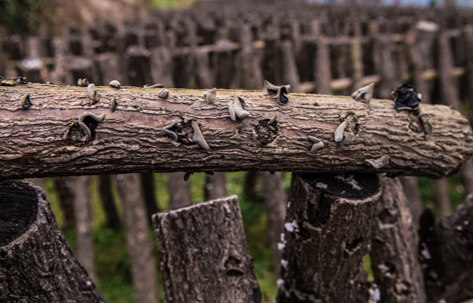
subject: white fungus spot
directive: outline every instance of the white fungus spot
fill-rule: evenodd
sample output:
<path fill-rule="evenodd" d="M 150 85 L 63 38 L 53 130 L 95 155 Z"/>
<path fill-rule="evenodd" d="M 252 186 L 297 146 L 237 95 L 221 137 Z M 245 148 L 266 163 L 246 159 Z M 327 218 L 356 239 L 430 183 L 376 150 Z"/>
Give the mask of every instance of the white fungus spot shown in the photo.
<path fill-rule="evenodd" d="M 462 231 L 464 229 L 460 226 L 456 226 L 456 230 L 458 231 Z"/>
<path fill-rule="evenodd" d="M 328 185 L 324 183 L 320 182 L 317 182 L 316 185 L 317 188 L 327 189 L 328 187 Z"/>
<path fill-rule="evenodd" d="M 295 229 L 298 229 L 299 227 L 296 221 L 293 221 L 292 224 Z"/>
<path fill-rule="evenodd" d="M 352 186 L 353 189 L 356 190 L 362 190 L 362 189 L 358 184 L 356 180 L 355 181 L 354 176 L 355 175 L 351 174 L 346 178 L 343 175 L 339 175 L 335 176 L 335 179 L 340 180 L 340 181 Z"/>
<path fill-rule="evenodd" d="M 281 261 L 281 265 L 285 268 L 287 268 L 288 264 L 288 261 L 283 259 Z"/>
<path fill-rule="evenodd" d="M 280 279 L 279 280 L 278 278 L 277 283 L 278 288 L 280 288 L 284 286 L 285 282 L 284 280 Z"/>
<path fill-rule="evenodd" d="M 283 243 L 279 243 L 277 244 L 278 248 L 279 251 L 283 251 L 285 247 L 285 244 Z"/>
<path fill-rule="evenodd" d="M 285 238 L 285 234 L 283 233 L 281 233 L 280 238 L 281 242 L 286 243 Z"/>
<path fill-rule="evenodd" d="M 464 225 L 469 225 L 469 221 L 465 220 L 464 223 Z"/>
<path fill-rule="evenodd" d="M 284 225 L 287 231 L 292 233 L 293 231 L 294 233 L 294 225 L 293 227 L 292 223 L 285 223 L 285 225 Z"/>
<path fill-rule="evenodd" d="M 291 202 L 288 202 L 287 206 L 288 210 L 291 206 Z"/>

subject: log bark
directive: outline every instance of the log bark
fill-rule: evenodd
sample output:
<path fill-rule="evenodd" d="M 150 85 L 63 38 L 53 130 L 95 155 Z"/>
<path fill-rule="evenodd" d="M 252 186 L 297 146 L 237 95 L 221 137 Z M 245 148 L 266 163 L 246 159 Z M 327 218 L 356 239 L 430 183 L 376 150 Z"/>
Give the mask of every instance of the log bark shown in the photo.
<path fill-rule="evenodd" d="M 432 212 L 424 212 L 423 217 L 424 224 L 421 223 L 422 247 L 422 256 L 425 281 L 428 298 L 428 302 L 452 302 L 454 303 L 461 302 L 473 296 L 473 256 L 472 252 L 473 240 L 473 195 L 470 195 L 464 204 L 448 216 L 442 218 L 435 224 L 435 218 Z"/>
<path fill-rule="evenodd" d="M 381 194 L 381 187 L 377 176 L 373 174 L 327 174 L 293 173 L 287 211 L 284 236 L 281 243 L 284 250 L 281 262 L 281 280 L 278 281 L 279 287 L 277 302 L 368 302 L 368 289 L 364 289 L 362 264 L 363 258 L 368 252 L 371 238 L 371 223 L 374 217 L 377 204 Z"/>
<path fill-rule="evenodd" d="M 78 176 L 73 179 L 74 185 L 74 212 L 76 224 L 76 250 L 77 257 L 89 274 L 90 278 L 95 281 L 94 258 L 92 223 L 90 196 L 90 176 Z"/>
<path fill-rule="evenodd" d="M 23 181 L 2 181 L 0 185 L 0 241 L 0 302 L 7 302 L 104 302 L 97 290 L 93 281 L 74 255 L 65 238 L 62 234 L 43 191 L 27 182 Z"/>
<path fill-rule="evenodd" d="M 444 106 L 424 105 L 427 115 L 423 117 L 433 125 L 432 133 L 427 137 L 416 113 L 394 110 L 392 100 L 372 100 L 370 105 L 345 97 L 298 94 L 289 94 L 289 104 L 281 106 L 264 92 L 229 90 L 218 90 L 217 101 L 211 104 L 205 102 L 201 90 L 170 89 L 170 98 L 158 99 L 156 90 L 128 87 L 124 91 L 98 86 L 99 102 L 92 105 L 85 88 L 29 84 L 15 87 L 0 87 L 0 166 L 1 178 L 11 178 L 149 171 L 235 171 L 251 169 L 274 171 L 299 171 L 338 172 L 347 171 L 418 175 L 438 178 L 455 173 L 473 152 L 473 137 L 468 120 L 456 112 Z M 250 116 L 244 120 L 230 121 L 227 104 L 237 96 L 245 99 Z M 97 115 L 105 114 L 105 119 L 92 130 L 90 138 L 78 124 L 78 117 L 87 112 Z M 348 144 L 334 142 L 334 132 L 344 120 L 349 120 L 346 130 L 357 136 Z M 161 129 L 173 121 L 180 124 L 179 131 L 188 136 L 177 143 Z M 194 143 L 191 119 L 197 122 L 211 150 L 205 150 Z M 389 155 L 389 164 L 376 170 L 365 163 L 366 159 L 377 159 Z M 26 93 L 31 94 L 33 105 L 29 110 L 19 110 L 19 98 Z M 308 138 L 309 134 L 323 140 L 325 147 L 314 153 L 309 152 L 313 143 Z M 269 120 L 276 115 L 278 120 L 275 132 L 266 127 Z M 118 106 L 115 112 L 109 112 L 110 102 L 115 96 Z"/>
<path fill-rule="evenodd" d="M 194 206 L 172 211 L 155 214 L 153 218 L 160 257 L 163 280 L 165 302 L 242 302 L 261 302 L 261 292 L 254 273 L 246 241 L 237 196 L 231 196 L 227 198 L 198 204 Z"/>
<path fill-rule="evenodd" d="M 370 253 L 371 259 L 371 265 L 376 283 L 380 287 L 382 301 L 388 303 L 414 302 L 423 303 L 427 302 L 423 277 L 423 275 L 418 258 L 416 235 L 416 226 L 410 213 L 407 199 L 403 191 L 402 185 L 399 179 L 394 179 L 387 177 L 382 177 L 381 182 L 383 187 L 383 191 L 373 224 L 373 229 L 371 249 Z"/>
<path fill-rule="evenodd" d="M 130 257 L 131 268 L 133 279 L 135 302 L 154 303 L 158 302 L 158 296 L 156 274 L 156 266 L 153 257 L 151 244 L 148 229 L 148 223 L 143 195 L 137 174 L 116 175 L 118 191 L 123 205 L 126 233 L 127 245 Z"/>

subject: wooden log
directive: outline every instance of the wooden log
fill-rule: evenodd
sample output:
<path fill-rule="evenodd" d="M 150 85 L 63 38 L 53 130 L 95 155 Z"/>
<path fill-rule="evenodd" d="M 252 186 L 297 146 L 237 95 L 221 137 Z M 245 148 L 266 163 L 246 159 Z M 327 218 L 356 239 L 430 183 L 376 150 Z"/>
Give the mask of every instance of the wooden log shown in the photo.
<path fill-rule="evenodd" d="M 286 195 L 283 182 L 284 174 L 281 172 L 275 172 L 272 174 L 268 172 L 257 172 L 261 187 L 261 192 L 265 206 L 267 225 L 271 246 L 272 255 L 276 265 L 279 266 L 281 259 L 281 251 L 278 247 L 278 243 L 280 242 L 280 236 L 284 228 L 284 222 L 286 215 Z"/>
<path fill-rule="evenodd" d="M 154 174 L 151 172 L 140 173 L 140 179 L 141 187 L 143 192 L 143 196 L 146 208 L 147 216 L 150 225 L 152 225 L 151 216 L 159 211 L 156 199 L 155 193 L 155 189 Z"/>
<path fill-rule="evenodd" d="M 149 234 L 146 213 L 146 209 L 142 191 L 139 182 L 137 174 L 116 175 L 117 187 L 123 207 L 126 232 L 127 245 L 129 253 L 133 280 L 135 302 L 152 303 L 156 303 L 159 301 L 158 296 L 156 272 L 156 265 L 152 253 L 152 249 Z"/>
<path fill-rule="evenodd" d="M 423 262 L 423 267 L 426 289 L 428 297 L 428 302 L 461 302 L 471 297 L 473 290 L 473 259 L 471 251 L 473 243 L 472 239 L 473 229 L 473 195 L 470 195 L 464 204 L 448 216 L 440 218 L 436 224 L 435 216 L 432 211 L 423 213 L 421 224 L 421 255 Z"/>
<path fill-rule="evenodd" d="M 260 288 L 253 271 L 253 267 L 248 251 L 237 196 L 231 196 L 227 198 L 198 204 L 194 206 L 172 211 L 155 214 L 153 218 L 160 257 L 163 280 L 165 302 L 180 302 L 184 303 L 200 301 L 205 302 L 261 302 L 261 295 Z"/>
<path fill-rule="evenodd" d="M 77 257 L 88 273 L 91 279 L 95 281 L 94 258 L 94 254 L 92 224 L 91 204 L 90 197 L 90 176 L 79 176 L 73 178 L 74 186 L 74 212 L 76 224 L 76 250 Z"/>
<path fill-rule="evenodd" d="M 96 87 L 101 100 L 93 105 L 84 88 L 31 84 L 1 88 L 0 135 L 0 178 L 12 178 L 150 171 L 170 172 L 175 171 L 237 171 L 251 168 L 264 171 L 308 171 L 331 172 L 354 171 L 426 176 L 437 178 L 455 173 L 473 152 L 473 140 L 469 121 L 458 113 L 445 106 L 422 105 L 433 127 L 428 139 L 415 113 L 403 111 L 395 112 L 392 101 L 372 99 L 370 105 L 355 101 L 351 97 L 289 94 L 289 104 L 280 106 L 263 91 L 218 90 L 217 99 L 212 105 L 203 100 L 203 90 L 190 90 L 170 89 L 170 98 L 162 99 L 157 96 L 159 90 L 128 87 L 123 91 L 108 87 Z M 228 103 L 236 100 L 236 95 L 245 99 L 250 116 L 244 120 L 233 121 L 229 118 Z M 348 144 L 335 142 L 334 133 L 344 120 L 348 124 L 344 133 L 351 132 L 355 137 Z M 161 129 L 173 121 L 180 124 L 179 132 L 188 136 L 177 143 Z M 207 151 L 194 142 L 191 121 L 196 121 L 210 147 Z M 383 156 L 390 157 L 385 166 L 376 169 L 366 164 L 365 160 L 378 159 Z M 19 110 L 19 99 L 26 94 L 30 94 L 34 106 L 27 110 Z M 79 117 L 85 114 L 91 125 L 90 137 L 78 124 Z M 324 144 L 324 148 L 310 153 L 312 145 L 309 135 L 318 137 Z M 93 129 L 92 117 L 86 113 L 97 115 L 105 114 L 104 120 Z M 109 112 L 111 98 L 116 98 L 118 106 L 116 112 Z M 278 127 L 267 128 L 267 123 L 276 115 Z"/>
<path fill-rule="evenodd" d="M 204 189 L 204 193 L 205 201 L 208 201 L 223 198 L 228 196 L 227 191 L 226 176 L 225 172 L 216 172 L 211 175 L 210 174 L 206 174 Z"/>
<path fill-rule="evenodd" d="M 181 173 L 167 173 L 168 181 L 169 205 L 169 209 L 173 210 L 189 206 L 191 205 L 191 200 L 189 184 L 184 178 L 185 174 Z"/>
<path fill-rule="evenodd" d="M 371 239 L 371 223 L 374 217 L 377 204 L 381 194 L 381 187 L 377 176 L 369 174 L 331 174 L 293 173 L 289 197 L 284 236 L 281 236 L 283 252 L 281 263 L 281 278 L 278 282 L 279 290 L 276 302 L 367 302 L 368 292 L 360 283 L 364 274 L 362 267 L 363 258 L 368 252 Z"/>
<path fill-rule="evenodd" d="M 108 227 L 116 230 L 120 229 L 121 225 L 121 221 L 115 204 L 115 200 L 112 191 L 110 176 L 108 175 L 98 175 L 98 184 L 100 200 L 105 213 L 106 220 Z"/>
<path fill-rule="evenodd" d="M 62 228 L 69 229 L 74 229 L 76 225 L 74 211 L 73 198 L 74 200 L 74 192 L 72 179 L 68 177 L 53 177 L 52 180 L 54 184 L 55 190 L 58 196 L 59 203 L 62 215 Z"/>
<path fill-rule="evenodd" d="M 0 290 L 0 301 L 5 302 L 17 301 L 40 302 L 55 302 L 64 301 L 87 302 L 105 302 L 99 294 L 93 281 L 76 258 L 56 222 L 45 193 L 40 189 L 24 181 L 0 181 L 1 204 L 0 221 Z"/>
<path fill-rule="evenodd" d="M 427 301 L 424 285 L 423 275 L 418 258 L 416 226 L 410 213 L 407 197 L 405 196 L 400 180 L 387 177 L 382 177 L 381 181 L 383 189 L 382 195 L 377 209 L 373 227 L 372 241 L 370 254 L 371 260 L 371 265 L 376 283 L 379 287 L 383 302 L 397 303 L 404 302 L 417 302 L 422 303 Z"/>

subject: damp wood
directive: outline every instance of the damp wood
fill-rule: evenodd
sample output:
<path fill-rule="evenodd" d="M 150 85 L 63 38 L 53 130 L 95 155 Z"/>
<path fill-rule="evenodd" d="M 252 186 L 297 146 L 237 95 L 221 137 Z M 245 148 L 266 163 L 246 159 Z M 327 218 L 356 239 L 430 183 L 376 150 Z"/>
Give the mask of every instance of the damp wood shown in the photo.
<path fill-rule="evenodd" d="M 35 84 L 30 83 L 11 87 L 0 87 L 0 166 L 1 178 L 16 178 L 94 174 L 114 174 L 147 171 L 165 172 L 180 171 L 190 172 L 207 171 L 237 171 L 254 169 L 265 171 L 294 171 L 388 173 L 392 175 L 414 175 L 438 178 L 455 173 L 473 154 L 473 136 L 468 120 L 459 113 L 445 106 L 421 105 L 426 113 L 421 120 L 416 112 L 395 111 L 393 101 L 373 99 L 369 104 L 355 101 L 349 96 L 337 96 L 302 94 L 288 94 L 291 103 L 280 105 L 265 91 L 219 90 L 215 102 L 207 103 L 203 96 L 204 90 L 169 89 L 169 99 L 159 99 L 158 91 L 134 87 L 124 87 L 120 90 L 107 86 L 95 88 L 102 98 L 92 105 L 85 88 Z M 227 104 L 237 97 L 244 99 L 249 116 L 243 120 L 231 121 Z M 193 139 L 193 120 L 198 125 L 203 137 L 209 146 L 209 150 L 200 147 Z M 35 105 L 27 111 L 19 109 L 18 100 L 27 93 Z M 386 165 L 377 169 L 366 164 L 366 159 L 377 159 L 385 156 L 389 158 Z M 344 121 L 348 121 L 343 134 L 348 140 L 335 142 L 334 133 Z M 161 129 L 174 121 L 180 126 L 173 130 L 178 137 L 177 141 Z M 319 138 L 325 146 L 311 153 L 313 143 L 308 136 Z M 84 121 L 91 135 L 79 123 L 79 119 L 85 112 L 91 116 Z M 100 122 L 94 121 L 92 115 L 99 117 L 103 114 L 105 118 Z M 269 123 L 275 116 L 278 125 L 269 127 Z M 114 99 L 117 105 L 113 113 L 109 109 Z"/>

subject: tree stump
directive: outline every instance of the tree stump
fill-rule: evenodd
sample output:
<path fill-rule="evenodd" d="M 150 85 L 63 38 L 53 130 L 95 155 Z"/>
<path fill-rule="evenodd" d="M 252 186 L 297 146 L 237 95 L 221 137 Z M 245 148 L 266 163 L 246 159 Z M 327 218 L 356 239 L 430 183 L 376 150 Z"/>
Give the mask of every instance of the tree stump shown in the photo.
<path fill-rule="evenodd" d="M 163 281 L 165 302 L 261 302 L 261 292 L 254 273 L 246 241 L 237 196 L 207 202 L 173 211 L 155 214 L 153 218 L 160 256 Z"/>
<path fill-rule="evenodd" d="M 382 177 L 383 193 L 377 211 L 373 226 L 372 249 L 370 253 L 371 259 L 371 264 L 376 282 L 381 292 L 381 297 L 385 303 L 417 302 L 421 303 L 426 301 L 426 297 L 422 272 L 419 261 L 417 257 L 416 232 L 416 228 L 408 206 L 408 202 L 399 179 L 395 178 Z"/>
<path fill-rule="evenodd" d="M 278 282 L 279 292 L 276 301 L 280 303 L 291 302 L 368 302 L 368 291 L 364 283 L 364 273 L 361 267 L 364 255 L 368 254 L 371 236 L 371 223 L 375 214 L 376 205 L 381 195 L 381 188 L 377 175 L 356 173 L 334 174 L 293 173 L 284 234 L 281 235 L 282 241 L 280 248 L 284 250 L 281 262 L 281 278 Z"/>
<path fill-rule="evenodd" d="M 0 302 L 104 302 L 86 271 L 81 265 L 68 245 L 57 224 L 44 192 L 40 189 L 24 181 L 2 181 L 0 185 L 0 244 Z"/>

